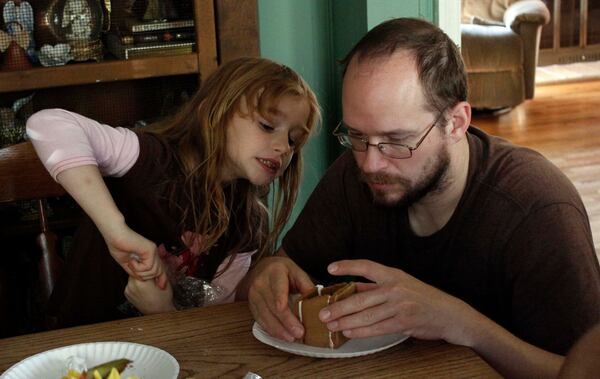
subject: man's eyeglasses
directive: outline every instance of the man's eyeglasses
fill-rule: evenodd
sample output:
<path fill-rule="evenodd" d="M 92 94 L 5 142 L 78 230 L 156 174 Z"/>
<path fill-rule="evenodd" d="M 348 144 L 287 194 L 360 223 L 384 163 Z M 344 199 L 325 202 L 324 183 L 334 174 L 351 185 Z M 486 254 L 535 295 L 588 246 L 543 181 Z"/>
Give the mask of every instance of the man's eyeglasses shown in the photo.
<path fill-rule="evenodd" d="M 443 111 L 427 128 L 426 132 L 416 144 L 414 147 L 398 143 L 386 142 L 382 142 L 375 144 L 369 143 L 368 137 L 360 136 L 353 136 L 342 130 L 342 128 L 347 128 L 342 120 L 333 131 L 333 135 L 337 137 L 341 145 L 354 151 L 363 152 L 367 151 L 369 146 L 375 146 L 385 156 L 396 159 L 407 159 L 412 157 L 413 151 L 418 148 L 441 118 L 443 114 Z"/>

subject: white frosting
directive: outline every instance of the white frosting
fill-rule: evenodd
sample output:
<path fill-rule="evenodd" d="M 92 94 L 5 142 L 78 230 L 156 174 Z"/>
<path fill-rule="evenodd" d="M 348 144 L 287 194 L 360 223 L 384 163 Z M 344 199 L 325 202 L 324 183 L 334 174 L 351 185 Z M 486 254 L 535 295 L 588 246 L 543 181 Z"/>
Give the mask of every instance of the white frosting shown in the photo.
<path fill-rule="evenodd" d="M 324 287 L 323 285 L 316 285 L 317 292 L 320 297 L 322 295 L 322 291 Z"/>
<path fill-rule="evenodd" d="M 333 334 L 334 333 L 329 330 L 328 332 L 329 342 L 330 349 L 334 349 Z M 328 294 L 327 302 L 328 306 L 330 303 L 331 296 L 329 296 Z"/>

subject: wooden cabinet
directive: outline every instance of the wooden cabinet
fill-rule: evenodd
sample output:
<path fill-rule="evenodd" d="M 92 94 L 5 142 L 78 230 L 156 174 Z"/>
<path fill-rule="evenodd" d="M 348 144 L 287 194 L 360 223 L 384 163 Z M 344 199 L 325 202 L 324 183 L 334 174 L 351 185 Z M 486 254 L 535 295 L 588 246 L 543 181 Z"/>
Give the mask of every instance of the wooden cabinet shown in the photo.
<path fill-rule="evenodd" d="M 17 71 L 0 71 L 0 106 L 9 106 L 14 99 L 36 92 L 32 102 L 35 110 L 53 107 L 62 107 L 112 125 L 132 126 L 137 119 L 153 119 L 169 112 L 164 98 L 174 95 L 168 91 L 184 90 L 193 91 L 202 79 L 214 71 L 220 63 L 241 56 L 258 56 L 257 0 L 194 0 L 194 13 L 196 37 L 196 51 L 190 54 L 125 60 L 107 59 L 101 62 L 70 63 L 64 66 L 40 67 Z"/>

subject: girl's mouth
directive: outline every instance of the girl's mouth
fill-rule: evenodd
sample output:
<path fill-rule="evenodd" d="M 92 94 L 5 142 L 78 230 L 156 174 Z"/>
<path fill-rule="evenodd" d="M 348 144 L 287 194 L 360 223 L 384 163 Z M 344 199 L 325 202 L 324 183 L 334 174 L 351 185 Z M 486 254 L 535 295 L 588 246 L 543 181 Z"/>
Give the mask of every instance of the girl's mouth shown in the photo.
<path fill-rule="evenodd" d="M 272 174 L 276 174 L 279 170 L 281 166 L 281 165 L 278 161 L 270 159 L 258 158 L 257 159 L 263 168 L 265 168 L 268 172 Z"/>

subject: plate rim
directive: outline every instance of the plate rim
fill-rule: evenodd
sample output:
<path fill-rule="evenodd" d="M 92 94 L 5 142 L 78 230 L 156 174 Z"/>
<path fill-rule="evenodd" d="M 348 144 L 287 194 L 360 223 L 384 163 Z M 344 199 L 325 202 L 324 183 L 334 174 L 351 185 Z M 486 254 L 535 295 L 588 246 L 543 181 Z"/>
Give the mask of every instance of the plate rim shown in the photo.
<path fill-rule="evenodd" d="M 123 341 L 95 341 L 91 342 L 86 342 L 71 344 L 45 350 L 29 356 L 17 362 L 4 371 L 0 376 L 0 379 L 8 379 L 8 374 L 19 366 L 23 364 L 27 361 L 32 360 L 44 354 L 48 354 L 60 350 L 68 348 L 77 348 L 78 346 L 91 345 L 121 344 L 128 345 L 136 345 L 148 349 L 158 351 L 166 355 L 166 356 L 174 365 L 176 371 L 174 376 L 176 379 L 180 371 L 180 367 L 179 363 L 172 354 L 158 347 L 137 342 Z"/>
<path fill-rule="evenodd" d="M 399 333 L 394 333 L 390 335 L 396 335 L 398 338 L 392 342 L 383 346 L 366 351 L 360 351 L 344 353 L 337 352 L 326 348 L 310 347 L 316 349 L 323 349 L 323 352 L 311 352 L 293 351 L 284 347 L 274 345 L 268 338 L 272 340 L 276 340 L 286 344 L 292 344 L 291 342 L 280 340 L 269 335 L 256 320 L 252 327 L 252 333 L 257 340 L 278 350 L 297 355 L 320 358 L 350 358 L 360 356 L 370 355 L 390 348 L 399 344 L 407 340 L 409 336 Z M 292 343 L 302 347 L 304 344 L 297 343 Z"/>

